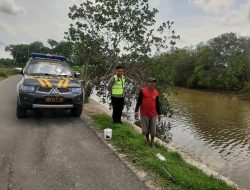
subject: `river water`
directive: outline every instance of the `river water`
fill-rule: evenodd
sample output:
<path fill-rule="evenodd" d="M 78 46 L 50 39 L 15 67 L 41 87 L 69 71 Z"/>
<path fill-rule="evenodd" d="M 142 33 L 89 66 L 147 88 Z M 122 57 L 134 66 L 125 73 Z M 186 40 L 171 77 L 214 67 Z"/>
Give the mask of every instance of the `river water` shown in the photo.
<path fill-rule="evenodd" d="M 173 118 L 170 120 L 171 128 L 170 132 L 172 136 L 172 142 L 185 151 L 189 152 L 211 168 L 230 179 L 242 187 L 250 190 L 250 101 L 241 100 L 236 97 L 214 93 L 183 89 L 178 89 L 178 95 L 168 97 L 168 99 L 173 108 L 174 112 Z"/>

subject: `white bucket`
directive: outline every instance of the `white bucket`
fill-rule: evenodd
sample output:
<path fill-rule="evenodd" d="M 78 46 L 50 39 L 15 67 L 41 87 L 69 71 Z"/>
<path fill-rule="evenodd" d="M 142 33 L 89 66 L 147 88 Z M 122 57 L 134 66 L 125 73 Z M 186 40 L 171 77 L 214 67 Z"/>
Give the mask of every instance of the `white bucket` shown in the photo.
<path fill-rule="evenodd" d="M 104 130 L 104 139 L 107 140 L 112 139 L 112 129 L 108 128 L 107 128 L 105 129 Z"/>

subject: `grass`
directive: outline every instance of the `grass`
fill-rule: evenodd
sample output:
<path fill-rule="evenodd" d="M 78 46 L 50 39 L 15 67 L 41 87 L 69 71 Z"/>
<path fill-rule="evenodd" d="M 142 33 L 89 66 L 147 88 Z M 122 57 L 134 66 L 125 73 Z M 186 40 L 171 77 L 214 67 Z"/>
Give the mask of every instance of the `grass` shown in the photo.
<path fill-rule="evenodd" d="M 10 76 L 15 74 L 15 72 L 13 68 L 8 68 L 0 67 L 0 81 Z"/>
<path fill-rule="evenodd" d="M 107 128 L 111 128 L 113 132 L 112 143 L 118 150 L 118 152 L 124 154 L 128 160 L 135 166 L 147 172 L 154 181 L 160 186 L 165 189 L 176 190 L 232 190 L 237 188 L 229 186 L 223 181 L 211 176 L 206 175 L 200 170 L 184 162 L 180 155 L 177 153 L 166 150 L 162 145 L 156 144 L 156 149 L 149 149 L 145 142 L 144 137 L 136 132 L 131 125 L 125 123 L 121 125 L 117 124 L 113 124 L 111 118 L 106 115 L 94 115 L 93 120 L 94 126 L 101 130 Z M 154 155 L 160 152 L 166 159 L 166 161 L 161 161 L 157 159 Z M 171 178 L 164 169 L 165 167 L 173 177 L 176 180 L 172 180 Z"/>

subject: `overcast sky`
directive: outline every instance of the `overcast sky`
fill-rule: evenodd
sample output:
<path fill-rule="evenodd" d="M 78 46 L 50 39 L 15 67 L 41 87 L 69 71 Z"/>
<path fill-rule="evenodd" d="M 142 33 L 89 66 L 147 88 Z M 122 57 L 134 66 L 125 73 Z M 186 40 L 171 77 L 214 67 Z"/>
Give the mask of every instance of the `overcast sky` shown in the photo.
<path fill-rule="evenodd" d="M 175 22 L 174 28 L 181 37 L 181 40 L 177 42 L 177 46 L 180 47 L 194 45 L 202 41 L 205 41 L 226 32 L 235 32 L 240 35 L 246 36 L 250 36 L 250 0 L 150 0 L 151 5 L 158 9 L 159 13 L 156 20 L 159 22 L 170 20 Z M 81 2 L 83 0 L 0 0 L 0 57 L 8 57 L 8 54 L 4 52 L 4 46 L 11 44 L 29 43 L 35 41 L 40 41 L 45 42 L 51 38 L 59 41 L 63 39 L 64 33 L 67 29 L 71 21 L 67 16 L 69 8 L 72 4 Z"/>

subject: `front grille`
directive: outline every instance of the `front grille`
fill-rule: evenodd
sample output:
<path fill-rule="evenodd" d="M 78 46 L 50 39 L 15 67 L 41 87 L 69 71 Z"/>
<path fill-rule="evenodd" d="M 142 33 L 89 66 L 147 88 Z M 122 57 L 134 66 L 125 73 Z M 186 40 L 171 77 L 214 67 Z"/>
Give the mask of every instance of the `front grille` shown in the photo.
<path fill-rule="evenodd" d="M 69 88 L 57 88 L 58 92 L 61 93 L 70 93 L 71 92 Z"/>
<path fill-rule="evenodd" d="M 51 88 L 39 87 L 37 90 L 37 92 L 48 93 L 53 89 Z"/>

